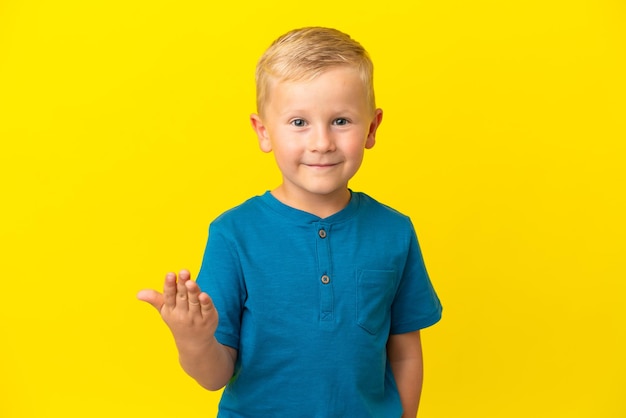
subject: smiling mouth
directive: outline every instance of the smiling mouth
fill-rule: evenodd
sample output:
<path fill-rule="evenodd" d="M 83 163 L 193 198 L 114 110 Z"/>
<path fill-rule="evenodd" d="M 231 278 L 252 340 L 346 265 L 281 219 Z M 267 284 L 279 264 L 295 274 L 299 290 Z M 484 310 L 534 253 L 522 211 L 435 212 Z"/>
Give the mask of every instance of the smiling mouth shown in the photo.
<path fill-rule="evenodd" d="M 313 172 L 318 172 L 320 173 L 332 170 L 334 168 L 338 165 L 336 164 L 306 164 L 305 166 Z"/>
<path fill-rule="evenodd" d="M 338 165 L 338 163 L 312 163 L 314 164 L 305 163 L 306 166 L 316 168 L 323 168 L 332 167 Z"/>

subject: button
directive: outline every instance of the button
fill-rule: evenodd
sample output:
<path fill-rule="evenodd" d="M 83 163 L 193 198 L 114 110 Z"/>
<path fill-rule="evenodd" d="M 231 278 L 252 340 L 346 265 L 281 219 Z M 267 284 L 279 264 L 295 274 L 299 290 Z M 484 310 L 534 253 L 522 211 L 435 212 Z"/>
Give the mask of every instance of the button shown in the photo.
<path fill-rule="evenodd" d="M 324 284 L 328 284 L 330 281 L 330 277 L 327 275 L 323 275 L 321 278 L 321 282 Z"/>
<path fill-rule="evenodd" d="M 320 229 L 318 232 L 319 237 L 323 239 L 326 238 L 327 234 L 325 230 L 324 229 Z"/>

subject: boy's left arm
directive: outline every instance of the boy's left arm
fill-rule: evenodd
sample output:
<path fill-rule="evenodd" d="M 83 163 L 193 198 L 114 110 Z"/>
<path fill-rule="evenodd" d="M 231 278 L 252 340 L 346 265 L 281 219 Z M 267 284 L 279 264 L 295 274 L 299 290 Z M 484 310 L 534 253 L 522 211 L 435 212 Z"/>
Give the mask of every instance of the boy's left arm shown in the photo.
<path fill-rule="evenodd" d="M 387 345 L 387 354 L 399 392 L 403 409 L 403 413 L 402 418 L 412 418 L 416 417 L 418 409 L 422 387 L 423 375 L 423 362 L 420 330 L 412 332 L 390 335 Z"/>

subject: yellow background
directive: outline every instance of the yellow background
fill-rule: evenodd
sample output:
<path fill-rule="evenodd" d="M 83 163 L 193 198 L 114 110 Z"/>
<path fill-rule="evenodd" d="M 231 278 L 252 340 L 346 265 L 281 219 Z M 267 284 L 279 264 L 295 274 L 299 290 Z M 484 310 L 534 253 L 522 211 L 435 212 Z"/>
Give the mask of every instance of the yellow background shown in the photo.
<path fill-rule="evenodd" d="M 413 217 L 430 273 L 445 307 L 443 322 L 423 332 L 426 378 L 420 416 L 434 418 L 469 417 L 626 417 L 626 287 L 625 280 L 626 4 L 619 0 L 371 2 L 361 1 L 276 2 L 0 0 L 0 176 L 1 186 L 0 417 L 213 416 L 219 395 L 201 390 L 180 370 L 170 335 L 152 308 L 135 300 L 137 289 L 160 286 L 165 272 L 186 267 L 197 273 L 209 222 L 222 211 L 279 183 L 272 157 L 259 152 L 247 116 L 254 111 L 253 65 L 272 39 L 292 28 L 307 25 L 332 25 L 351 34 L 369 50 L 376 64 L 377 99 L 386 114 L 376 143 L 351 185 Z"/>

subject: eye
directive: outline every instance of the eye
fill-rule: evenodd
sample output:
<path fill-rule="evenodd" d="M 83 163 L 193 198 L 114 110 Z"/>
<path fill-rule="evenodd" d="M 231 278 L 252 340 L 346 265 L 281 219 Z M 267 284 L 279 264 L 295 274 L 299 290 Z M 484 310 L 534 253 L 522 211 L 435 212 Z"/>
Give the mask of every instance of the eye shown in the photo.
<path fill-rule="evenodd" d="M 302 119 L 294 119 L 290 121 L 290 124 L 296 127 L 302 127 L 306 126 L 306 121 Z"/>
<path fill-rule="evenodd" d="M 349 122 L 347 119 L 343 118 L 338 118 L 334 120 L 333 123 L 335 125 L 343 126 L 348 124 Z"/>

